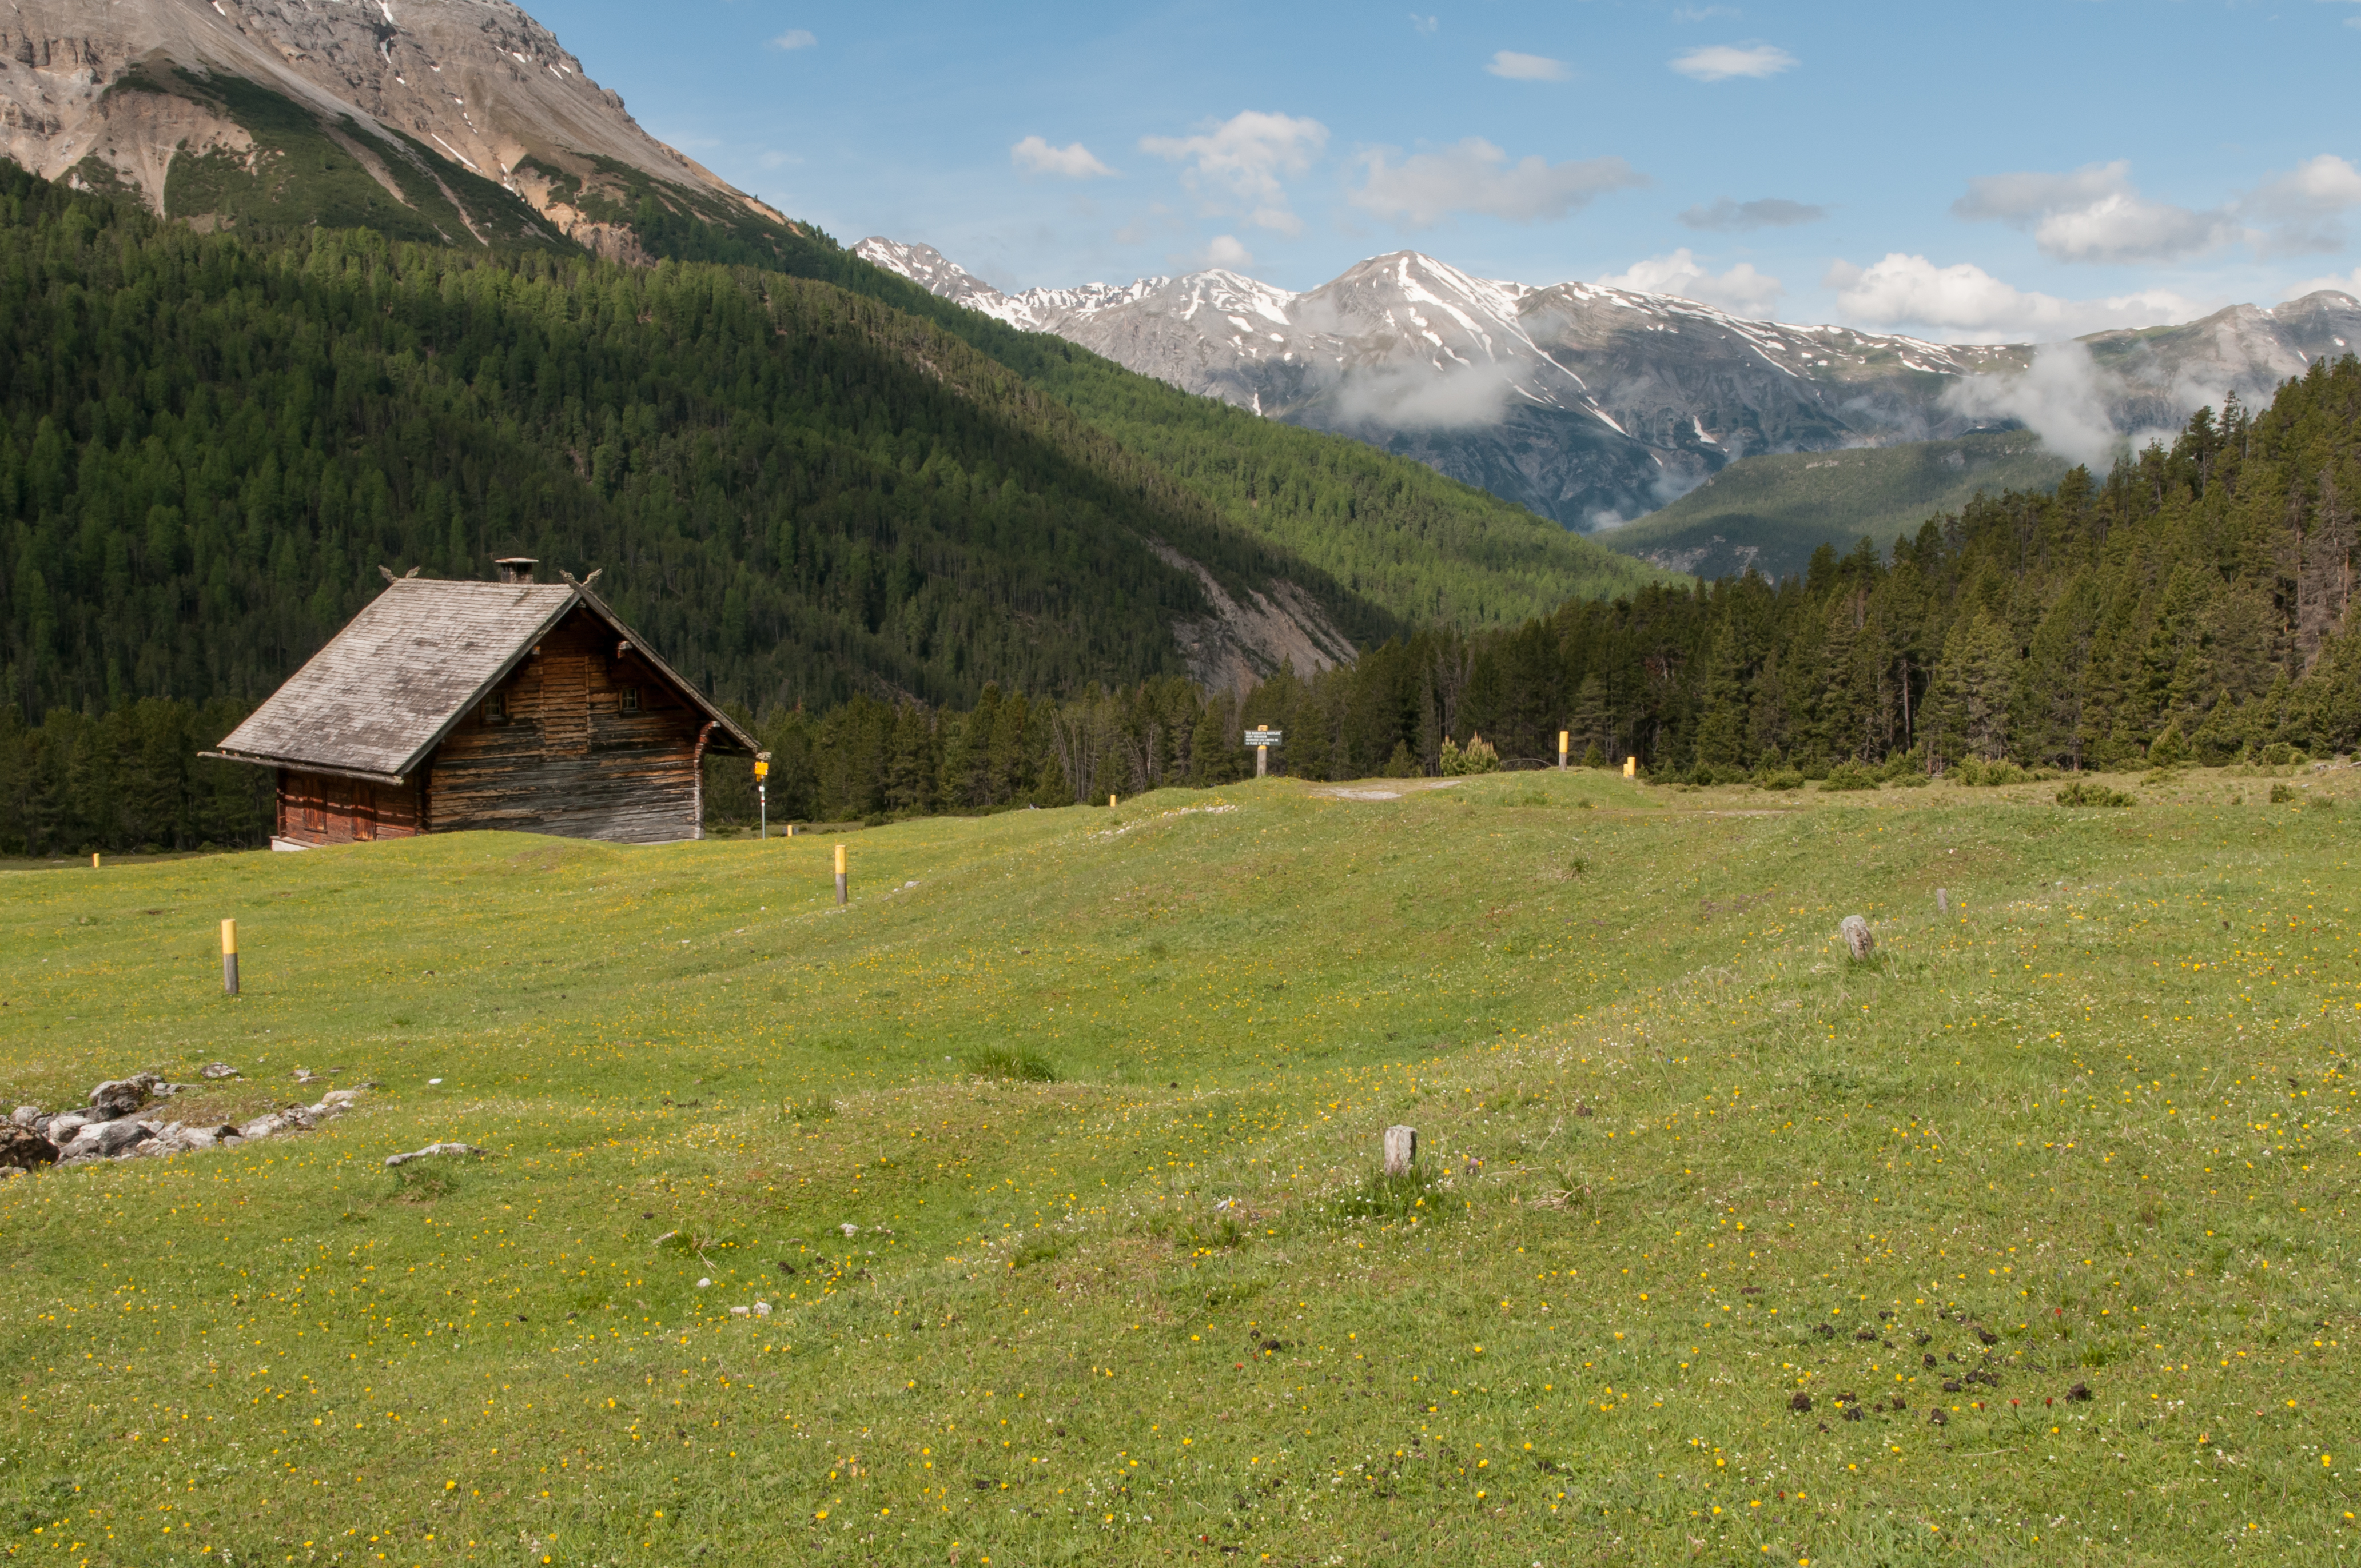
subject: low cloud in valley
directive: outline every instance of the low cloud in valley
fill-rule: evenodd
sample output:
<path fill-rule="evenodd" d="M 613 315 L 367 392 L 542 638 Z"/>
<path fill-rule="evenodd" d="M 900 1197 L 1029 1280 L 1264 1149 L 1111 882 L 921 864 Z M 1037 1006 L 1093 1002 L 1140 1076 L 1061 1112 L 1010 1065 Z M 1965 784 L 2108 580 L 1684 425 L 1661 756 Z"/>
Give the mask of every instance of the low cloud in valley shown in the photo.
<path fill-rule="evenodd" d="M 2087 348 L 2080 343 L 2068 342 L 2044 345 L 2025 372 L 1961 377 L 1944 390 L 1943 406 L 1974 419 L 2015 419 L 2037 434 L 2046 447 L 2069 460 L 2103 469 L 2123 442 L 2110 417 L 2108 389 Z"/>

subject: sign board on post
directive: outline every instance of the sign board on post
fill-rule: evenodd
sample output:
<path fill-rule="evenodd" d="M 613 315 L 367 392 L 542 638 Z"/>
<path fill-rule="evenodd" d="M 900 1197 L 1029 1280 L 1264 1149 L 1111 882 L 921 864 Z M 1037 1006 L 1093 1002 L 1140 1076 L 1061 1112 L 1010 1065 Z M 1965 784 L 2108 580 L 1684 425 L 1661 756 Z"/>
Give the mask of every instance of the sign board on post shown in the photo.
<path fill-rule="evenodd" d="M 1246 729 L 1243 743 L 1257 750 L 1257 778 L 1267 776 L 1267 759 L 1268 748 L 1281 743 L 1282 731 L 1275 729 L 1258 728 Z"/>

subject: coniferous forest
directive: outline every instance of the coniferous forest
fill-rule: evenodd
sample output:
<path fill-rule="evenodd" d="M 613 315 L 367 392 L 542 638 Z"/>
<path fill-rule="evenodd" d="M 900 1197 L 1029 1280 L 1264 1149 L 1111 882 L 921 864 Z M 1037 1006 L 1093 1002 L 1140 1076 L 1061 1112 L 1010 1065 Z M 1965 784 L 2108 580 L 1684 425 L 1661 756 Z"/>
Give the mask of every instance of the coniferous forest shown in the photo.
<path fill-rule="evenodd" d="M 1559 729 L 1595 765 L 1634 754 L 1653 777 L 1845 783 L 2231 759 L 2251 749 L 2345 750 L 2361 738 L 2361 642 L 2349 624 L 2361 364 L 2319 362 L 2262 410 L 2212 410 L 2102 477 L 2076 469 L 2053 493 L 1988 496 L 1879 550 L 1821 551 L 1799 577 L 1685 584 L 1532 533 L 1498 502 L 1391 458 L 1182 396 L 1062 345 L 807 276 L 687 261 L 636 270 L 558 254 L 459 255 L 353 231 L 204 237 L 6 170 L 0 202 L 0 851 L 27 853 L 256 842 L 268 815 L 265 777 L 195 758 L 376 591 L 379 565 L 472 577 L 503 550 L 603 567 L 617 608 L 756 727 L 774 751 L 773 815 L 825 819 L 1063 804 L 1250 773 L 1242 726 L 1283 727 L 1285 772 L 1321 778 L 1435 772 L 1480 733 L 1510 765 L 1554 757 Z M 1301 584 L 1367 652 L 1353 666 L 1207 693 L 1184 678 L 1170 628 L 1202 604 L 1190 577 L 1137 543 L 1148 532 L 1237 590 L 1279 576 Z M 747 781 L 718 771 L 709 795 L 718 818 L 752 817 Z"/>

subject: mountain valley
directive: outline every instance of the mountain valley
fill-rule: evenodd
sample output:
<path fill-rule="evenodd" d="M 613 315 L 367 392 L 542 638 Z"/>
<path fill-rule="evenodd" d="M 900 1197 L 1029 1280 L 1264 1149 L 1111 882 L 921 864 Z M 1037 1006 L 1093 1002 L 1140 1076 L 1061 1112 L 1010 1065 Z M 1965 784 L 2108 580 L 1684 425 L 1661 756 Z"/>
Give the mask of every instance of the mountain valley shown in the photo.
<path fill-rule="evenodd" d="M 1617 526 L 1667 506 L 1733 464 L 1763 455 L 1905 445 L 2043 423 L 2060 372 L 2092 420 L 2127 439 L 2173 428 L 2191 411 L 2234 392 L 2252 407 L 2311 361 L 2361 342 L 2361 304 L 2346 294 L 2321 291 L 2271 309 L 2241 304 L 2183 325 L 2095 334 L 2067 345 L 1940 344 L 1905 336 L 1749 320 L 1685 299 L 1572 281 L 1543 288 L 1477 278 L 1413 251 L 1374 258 L 1310 291 L 1295 294 L 1225 270 L 1006 294 L 930 247 L 871 236 L 854 251 L 940 296 L 1022 329 L 1061 335 L 1143 373 L 1280 421 L 1350 435 L 1421 462 L 1623 550 L 1647 536 Z M 1860 497 L 1847 510 L 1883 504 Z"/>

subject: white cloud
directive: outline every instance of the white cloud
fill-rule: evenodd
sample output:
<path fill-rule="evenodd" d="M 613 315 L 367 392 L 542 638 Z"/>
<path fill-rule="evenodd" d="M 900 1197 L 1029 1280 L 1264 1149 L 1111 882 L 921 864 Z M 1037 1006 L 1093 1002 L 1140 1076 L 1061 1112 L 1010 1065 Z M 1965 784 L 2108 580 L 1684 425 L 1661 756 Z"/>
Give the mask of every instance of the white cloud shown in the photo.
<path fill-rule="evenodd" d="M 1510 165 L 1504 151 L 1480 137 L 1470 137 L 1437 152 L 1414 155 L 1395 165 L 1383 148 L 1363 155 L 1367 179 L 1349 197 L 1354 205 L 1415 228 L 1432 226 L 1452 213 L 1474 213 L 1522 223 L 1560 218 L 1600 194 L 1646 184 L 1649 181 L 1619 157 L 1550 164 L 1533 155 Z"/>
<path fill-rule="evenodd" d="M 1926 258 L 1896 252 L 1863 269 L 1840 261 L 1830 268 L 1823 282 L 1838 291 L 1839 313 L 1849 320 L 1879 327 L 1919 329 L 1950 341 L 2058 340 L 2112 327 L 2142 326 L 2189 320 L 2200 312 L 2194 302 L 2166 291 L 2149 290 L 2105 299 L 2076 301 L 2017 289 L 1968 263 L 1938 268 Z"/>
<path fill-rule="evenodd" d="M 1433 35 L 1438 30 L 1439 19 L 1435 15 L 1422 16 L 1412 12 L 1409 18 L 1413 30 L 1424 35 Z"/>
<path fill-rule="evenodd" d="M 1496 52 L 1486 68 L 1488 73 L 1507 80 L 1553 82 L 1566 80 L 1568 72 L 1563 61 L 1552 58 L 1502 49 Z"/>
<path fill-rule="evenodd" d="M 2108 392 L 2087 348 L 2078 342 L 2043 345 L 2025 372 L 1965 376 L 1944 389 L 1943 406 L 1976 418 L 2010 418 L 2033 430 L 2048 448 L 2071 461 L 2095 466 L 2104 465 L 2123 443 L 2111 417 Z"/>
<path fill-rule="evenodd" d="M 1011 148 L 1011 161 L 1021 170 L 1067 178 L 1082 179 L 1112 176 L 1115 172 L 1078 141 L 1062 148 L 1055 147 L 1038 135 L 1027 136 Z"/>
<path fill-rule="evenodd" d="M 807 29 L 795 28 L 787 31 L 769 40 L 769 47 L 784 50 L 790 51 L 815 47 L 818 41 L 815 35 Z"/>
<path fill-rule="evenodd" d="M 2062 173 L 2020 172 L 1971 178 L 1968 193 L 1953 204 L 1954 214 L 1971 221 L 1998 221 L 2032 233 L 2041 252 L 2052 259 L 2070 262 L 2115 263 L 2171 260 L 2201 253 L 2235 239 L 2237 230 L 2226 213 L 2204 212 L 2147 199 L 2131 184 L 2126 159 Z"/>
<path fill-rule="evenodd" d="M 1249 205 L 1248 222 L 1290 235 L 1301 231 L 1301 223 L 1288 207 L 1282 178 L 1301 175 L 1325 148 L 1328 129 L 1314 119 L 1246 111 L 1187 137 L 1146 137 L 1139 145 L 1148 153 L 1188 165 L 1183 182 L 1201 195 L 1225 194 Z"/>
<path fill-rule="evenodd" d="M 2279 295 L 2281 302 L 2291 301 L 2317 291 L 2339 291 L 2361 301 L 2361 269 L 2356 269 L 2352 272 L 2344 276 L 2331 275 L 2310 279 L 2287 286 Z"/>
<path fill-rule="evenodd" d="M 777 150 L 769 150 L 761 154 L 757 160 L 760 166 L 768 170 L 802 164 L 804 160 L 801 155 Z"/>
<path fill-rule="evenodd" d="M 1677 214 L 1677 221 L 1693 229 L 1730 232 L 1798 225 L 1819 221 L 1829 215 L 1828 207 L 1776 198 L 1765 198 L 1741 203 L 1724 196 L 1709 206 L 1695 205 Z"/>
<path fill-rule="evenodd" d="M 1675 58 L 1669 64 L 1674 71 L 1700 82 L 1710 82 L 1734 78 L 1767 78 L 1797 65 L 1796 58 L 1781 49 L 1763 42 L 1738 46 L 1723 45 L 1699 47 Z"/>
<path fill-rule="evenodd" d="M 1741 14 L 1739 10 L 1730 6 L 1716 4 L 1699 5 L 1685 5 L 1675 8 L 1671 17 L 1675 23 L 1686 24 L 1719 18 L 1737 18 Z"/>
<path fill-rule="evenodd" d="M 1383 433 L 1402 429 L 1462 429 L 1497 424 L 1515 389 L 1517 371 L 1511 364 L 1494 362 L 1463 366 L 1418 363 L 1389 363 L 1348 368 L 1331 394 L 1331 409 L 1346 427 L 1367 422 Z"/>
<path fill-rule="evenodd" d="M 1252 266 L 1255 258 L 1251 250 L 1233 235 L 1224 234 L 1213 237 L 1201 253 L 1200 259 L 1203 266 L 1236 270 Z"/>
<path fill-rule="evenodd" d="M 1739 315 L 1759 317 L 1767 315 L 1785 291 L 1778 279 L 1759 272 L 1751 263 L 1741 262 L 1717 277 L 1699 263 L 1688 247 L 1679 247 L 1668 255 L 1642 259 L 1622 272 L 1600 278 L 1597 281 L 1609 287 L 1643 292 L 1671 294 L 1709 304 Z"/>
<path fill-rule="evenodd" d="M 2238 213 L 2264 221 L 2268 226 L 2250 233 L 2258 251 L 2266 255 L 2313 253 L 2341 249 L 2345 242 L 2345 229 L 2337 218 L 2345 210 L 2361 204 L 2361 171 L 2341 157 L 2321 153 L 2288 172 L 2269 179 L 2236 202 Z"/>

